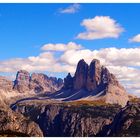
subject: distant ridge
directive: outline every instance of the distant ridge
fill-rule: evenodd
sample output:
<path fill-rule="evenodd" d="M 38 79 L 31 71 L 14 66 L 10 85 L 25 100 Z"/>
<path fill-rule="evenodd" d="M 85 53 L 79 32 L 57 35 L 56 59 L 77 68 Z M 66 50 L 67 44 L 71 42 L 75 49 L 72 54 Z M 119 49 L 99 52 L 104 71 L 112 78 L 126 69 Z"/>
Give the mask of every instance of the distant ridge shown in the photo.
<path fill-rule="evenodd" d="M 17 72 L 16 80 L 14 81 L 14 85 L 13 89 L 16 90 L 21 93 L 26 92 L 31 92 L 31 91 L 35 93 L 42 93 L 47 92 L 51 93 L 55 92 L 60 89 L 63 85 L 63 80 L 60 78 L 57 79 L 56 77 L 48 77 L 47 75 L 40 73 L 35 73 L 31 74 L 31 75 L 30 77 L 30 73 L 24 70 L 21 70 Z"/>

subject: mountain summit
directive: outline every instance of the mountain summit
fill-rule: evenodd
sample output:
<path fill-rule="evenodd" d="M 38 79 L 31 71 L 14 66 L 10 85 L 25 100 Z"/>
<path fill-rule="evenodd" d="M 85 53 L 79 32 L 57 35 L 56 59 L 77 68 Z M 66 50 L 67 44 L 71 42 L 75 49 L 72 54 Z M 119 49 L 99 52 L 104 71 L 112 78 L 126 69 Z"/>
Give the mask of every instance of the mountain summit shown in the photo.
<path fill-rule="evenodd" d="M 114 104 L 119 104 L 123 106 L 125 105 L 128 100 L 128 95 L 125 90 L 123 86 L 119 83 L 116 77 L 111 73 L 109 71 L 107 68 L 101 65 L 99 60 L 95 59 L 93 59 L 89 65 L 83 60 L 85 59 L 81 59 L 78 63 L 77 66 L 76 71 L 73 77 L 72 77 L 70 73 L 68 74 L 64 80 L 64 85 L 62 89 L 58 92 L 52 95 L 54 97 L 52 98 L 60 99 L 64 101 L 83 100 L 101 100 L 107 103 Z"/>
<path fill-rule="evenodd" d="M 101 65 L 99 60 L 95 59 L 93 59 L 89 66 L 83 59 L 79 61 L 77 67 L 75 74 L 73 78 L 70 77 L 70 72 L 68 75 L 65 79 L 64 86 L 65 89 L 70 88 L 68 87 L 67 86 L 67 82 L 72 81 L 74 81 L 70 83 L 73 84 L 69 87 L 72 87 L 74 90 L 85 89 L 88 91 L 92 91 L 99 87 L 101 88 L 106 86 L 110 84 L 114 85 L 123 89 L 123 88 L 119 83 L 115 76 L 109 72 L 109 70 L 105 67 Z"/>
<path fill-rule="evenodd" d="M 52 93 L 60 89 L 63 85 L 63 80 L 60 78 L 57 79 L 56 77 L 48 77 L 47 75 L 40 73 L 32 73 L 30 77 L 30 73 L 25 70 L 21 70 L 17 72 L 16 79 L 15 78 L 13 89 L 19 92 L 20 93 L 28 92 L 39 93 L 50 92 Z"/>

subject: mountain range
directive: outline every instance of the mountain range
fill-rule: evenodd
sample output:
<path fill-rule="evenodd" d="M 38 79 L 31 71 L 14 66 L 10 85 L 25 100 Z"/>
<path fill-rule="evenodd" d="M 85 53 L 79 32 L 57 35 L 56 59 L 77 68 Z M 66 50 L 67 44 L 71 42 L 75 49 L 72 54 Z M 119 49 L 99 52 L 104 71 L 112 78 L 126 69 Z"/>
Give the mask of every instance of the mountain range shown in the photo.
<path fill-rule="evenodd" d="M 125 89 L 118 81 L 114 74 L 110 73 L 108 69 L 100 64 L 100 61 L 94 58 L 89 65 L 82 59 L 78 63 L 74 77 L 69 73 L 64 79 L 53 77 L 48 77 L 47 75 L 40 73 L 33 73 L 31 74 L 25 70 L 21 70 L 17 72 L 16 78 L 13 82 L 0 75 L 0 94 L 1 106 L 5 106 L 4 110 L 0 109 L 2 118 L 0 121 L 1 128 L 0 131 L 0 135 L 21 136 L 21 135 L 30 136 L 128 136 L 132 136 L 139 135 L 139 133 L 130 134 L 129 130 L 130 126 L 133 131 L 134 122 L 139 119 L 133 120 L 139 116 L 139 99 L 127 93 Z M 12 123 L 8 127 L 8 124 L 4 122 L 6 118 L 3 116 L 8 116 L 7 121 Z M 16 121 L 21 118 L 23 118 L 25 124 L 22 126 L 20 121 Z M 12 116 L 15 116 L 15 122 L 10 118 Z M 18 125 L 17 129 L 11 126 Z M 131 108 L 135 108 L 135 112 L 133 109 L 131 113 Z M 7 112 L 12 112 L 10 116 Z M 125 117 L 126 113 L 129 118 Z M 30 121 L 32 125 L 28 125 Z M 133 113 L 132 117 L 130 114 Z"/>
<path fill-rule="evenodd" d="M 89 66 L 83 59 L 79 61 L 77 66 L 76 71 L 73 77 L 72 77 L 70 73 L 68 74 L 64 80 L 64 85 L 62 88 L 62 89 L 50 96 L 51 98 L 60 99 L 64 101 L 83 100 L 88 100 L 92 101 L 97 100 L 101 100 L 107 103 L 114 104 L 119 104 L 123 106 L 126 105 L 127 101 L 129 100 L 129 96 L 123 86 L 121 85 L 113 74 L 109 72 L 109 70 L 105 67 L 101 65 L 99 60 L 95 59 L 93 59 Z"/>
<path fill-rule="evenodd" d="M 83 59 L 78 62 L 78 64 L 74 75 L 73 78 L 69 72 L 65 79 L 64 77 L 64 81 L 63 83 L 63 79 L 54 77 L 48 77 L 47 75 L 40 73 L 33 73 L 30 77 L 30 73 L 24 70 L 21 70 L 17 72 L 16 78 L 14 81 L 10 81 L 4 78 L 5 77 L 0 77 L 0 86 L 2 91 L 3 89 L 3 92 L 9 92 L 4 96 L 10 95 L 8 96 L 25 95 L 23 94 L 32 95 L 43 94 L 47 96 L 52 99 L 64 101 L 83 100 L 101 100 L 107 103 L 114 104 L 119 104 L 123 106 L 126 104 L 129 99 L 130 94 L 129 96 L 124 88 L 118 81 L 116 77 L 111 73 L 109 71 L 107 68 L 101 65 L 99 60 L 95 59 L 93 59 L 89 66 Z"/>

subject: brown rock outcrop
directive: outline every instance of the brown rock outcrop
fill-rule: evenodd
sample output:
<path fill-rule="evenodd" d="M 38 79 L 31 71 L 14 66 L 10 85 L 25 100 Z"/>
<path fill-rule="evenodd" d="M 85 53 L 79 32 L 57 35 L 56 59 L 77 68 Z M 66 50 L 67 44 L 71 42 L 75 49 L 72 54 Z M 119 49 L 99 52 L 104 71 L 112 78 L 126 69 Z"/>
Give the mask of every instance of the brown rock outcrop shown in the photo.
<path fill-rule="evenodd" d="M 13 89 L 21 93 L 29 92 L 34 93 L 41 93 L 50 92 L 52 93 L 60 89 L 63 85 L 63 80 L 60 78 L 58 79 L 54 77 L 48 77 L 47 75 L 40 73 L 34 73 L 30 76 L 29 72 L 28 72 L 24 70 L 21 70 L 17 72 L 16 80 L 15 80 Z"/>
<path fill-rule="evenodd" d="M 77 66 L 77 67 L 73 81 L 74 81 L 73 86 L 74 84 L 74 89 L 78 90 L 82 88 L 85 88 L 86 86 L 88 71 L 88 65 L 84 60 L 83 58 L 82 60 L 80 60 Z"/>
<path fill-rule="evenodd" d="M 113 136 L 114 138 L 114 136 L 121 137 L 140 137 L 140 130 L 139 132 L 140 126 L 140 117 L 139 119 L 140 113 L 140 101 L 138 98 L 136 102 L 134 101 L 128 102 L 126 106 L 124 108 L 120 109 L 120 110 L 115 116 L 112 123 L 108 125 L 105 125 L 102 129 L 98 134 L 98 136 L 105 137 Z"/>
<path fill-rule="evenodd" d="M 119 83 L 116 77 L 111 73 L 109 71 L 107 68 L 101 65 L 99 60 L 95 59 L 94 58 L 88 67 L 88 64 L 83 60 L 84 59 L 80 60 L 77 66 L 77 68 L 74 77 L 71 77 L 70 72 L 68 75 L 65 79 L 64 82 L 64 87 L 68 87 L 68 86 L 74 89 L 74 90 L 85 89 L 89 91 L 92 91 L 97 88 L 103 86 L 111 84 L 112 85 L 120 87 L 118 88 L 123 88 Z"/>
<path fill-rule="evenodd" d="M 16 79 L 14 85 L 14 89 L 21 93 L 29 91 L 29 86 L 30 78 L 30 74 L 25 70 L 21 70 L 17 72 Z"/>
<path fill-rule="evenodd" d="M 102 130 L 103 126 L 104 126 L 111 123 L 115 115 L 119 110 L 121 106 L 114 105 L 106 106 L 108 105 L 101 106 L 87 105 L 87 106 L 83 104 L 66 104 L 65 103 L 61 104 L 49 104 L 45 105 L 29 102 L 31 103 L 25 102 L 27 103 L 21 103 L 19 106 L 17 103 L 17 106 L 16 111 L 21 113 L 28 117 L 32 120 L 39 124 L 39 125 L 43 132 L 44 136 L 53 137 L 83 137 L 96 136 L 97 133 Z M 26 105 L 26 109 L 24 109 L 25 107 Z M 44 108 L 43 110 L 41 109 Z"/>
<path fill-rule="evenodd" d="M 63 80 L 59 78 L 58 80 L 56 77 L 48 77 L 47 75 L 40 73 L 33 73 L 31 76 L 30 85 L 30 89 L 34 90 L 35 93 L 51 92 L 52 92 L 52 93 L 58 90 L 62 87 L 63 83 Z"/>
<path fill-rule="evenodd" d="M 0 76 L 0 89 L 3 89 L 5 91 L 12 91 L 13 87 L 13 82 L 7 79 L 6 77 Z"/>
<path fill-rule="evenodd" d="M 32 121 L 26 118 L 21 114 L 13 111 L 3 102 L 1 100 L 0 105 L 0 117 L 1 115 L 0 120 L 0 136 L 14 137 L 25 136 L 27 137 L 32 136 L 37 136 L 35 137 L 43 136 L 43 134 L 40 129 L 38 125 Z"/>
<path fill-rule="evenodd" d="M 67 78 L 64 78 L 64 89 L 69 89 L 73 88 L 73 79 L 70 73 L 67 73 L 69 74 L 65 77 Z"/>
<path fill-rule="evenodd" d="M 102 67 L 101 69 L 100 61 L 96 59 L 93 59 L 91 63 L 90 64 L 87 78 L 86 87 L 88 90 L 89 91 L 91 91 L 95 89 L 101 82 L 101 73 Z"/>

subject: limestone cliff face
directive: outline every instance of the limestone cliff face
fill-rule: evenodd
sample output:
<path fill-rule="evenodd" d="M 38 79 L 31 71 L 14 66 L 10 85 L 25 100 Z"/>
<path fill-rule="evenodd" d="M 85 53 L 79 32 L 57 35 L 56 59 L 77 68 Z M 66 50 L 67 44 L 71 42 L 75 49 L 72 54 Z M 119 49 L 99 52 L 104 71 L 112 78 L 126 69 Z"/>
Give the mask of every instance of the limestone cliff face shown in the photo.
<path fill-rule="evenodd" d="M 13 108 L 15 111 L 20 113 L 34 121 L 39 125 L 45 137 L 51 136 L 56 137 L 103 137 L 110 136 L 108 137 L 115 136 L 113 137 L 120 136 L 124 136 L 128 137 L 128 136 L 132 137 L 140 136 L 140 117 L 139 119 L 140 113 L 140 100 L 138 99 L 137 98 L 137 102 L 127 102 L 127 104 L 125 107 L 121 108 L 121 106 L 114 104 L 115 105 L 108 104 L 104 104 L 97 102 L 96 103 L 87 101 L 78 101 L 66 103 L 55 103 L 57 102 L 50 103 L 46 101 L 43 104 L 42 101 L 37 102 L 39 101 L 34 102 L 28 101 L 21 102 L 14 104 L 14 108 Z"/>
<path fill-rule="evenodd" d="M 6 77 L 0 76 L 0 89 L 2 89 L 6 91 L 10 91 L 9 92 L 13 90 L 13 82 L 7 79 Z"/>
<path fill-rule="evenodd" d="M 40 73 L 33 73 L 31 76 L 30 84 L 29 85 L 31 90 L 32 88 L 35 92 L 36 93 L 50 92 L 52 93 L 58 90 L 62 87 L 63 83 L 63 80 L 59 79 L 61 78 L 58 79 L 54 77 L 48 77 L 47 75 Z"/>
<path fill-rule="evenodd" d="M 100 137 L 112 136 L 114 137 L 118 136 L 133 137 L 140 136 L 140 130 L 139 132 L 140 126 L 140 99 L 136 98 L 135 100 L 127 102 L 127 104 L 125 107 L 121 108 L 121 106 L 114 104 L 114 105 L 96 102 L 97 103 L 86 101 L 78 101 L 66 103 L 49 103 L 45 102 L 45 104 L 40 101 L 41 102 L 34 102 L 28 101 L 16 103 L 14 106 L 15 111 L 20 113 L 34 121 L 39 125 L 44 135 L 44 136 L 63 137 L 86 137 L 90 136 L 95 137 L 93 136 Z"/>
<path fill-rule="evenodd" d="M 138 98 L 137 102 L 128 102 L 126 106 L 124 108 L 120 109 L 120 110 L 115 116 L 112 122 L 112 123 L 109 124 L 104 126 L 101 131 L 96 135 L 98 136 L 111 136 L 128 137 L 139 137 L 140 135 L 140 130 L 139 132 L 140 126 L 140 117 L 139 119 L 140 113 L 140 101 Z"/>
<path fill-rule="evenodd" d="M 37 124 L 30 120 L 24 117 L 22 114 L 18 113 L 17 113 L 13 111 L 2 101 L 0 101 L 0 117 L 1 115 L 0 120 L 0 136 L 4 136 L 8 137 L 9 136 L 13 137 L 26 136 L 26 137 L 29 136 L 41 136 L 39 137 L 43 136 L 42 132 Z"/>
<path fill-rule="evenodd" d="M 47 104 L 49 105 L 41 104 L 36 104 L 29 103 L 27 102 L 25 106 L 24 103 L 23 103 L 19 105 L 19 107 L 17 103 L 16 111 L 21 113 L 25 116 L 36 122 L 40 127 L 44 135 L 44 136 L 63 137 L 81 137 L 96 136 L 102 129 L 105 125 L 111 124 L 113 118 L 120 108 L 120 106 L 114 105 L 110 106 L 110 107 L 106 105 L 102 106 L 75 105 L 67 104 L 69 105 L 61 104 Z"/>
<path fill-rule="evenodd" d="M 28 72 L 24 70 L 21 70 L 17 72 L 16 78 L 14 86 L 14 90 L 15 89 L 21 93 L 26 92 L 30 91 L 29 90 L 30 75 L 29 72 Z"/>
<path fill-rule="evenodd" d="M 75 90 L 79 90 L 79 89 L 87 87 L 86 86 L 87 79 L 88 69 L 88 65 L 83 59 L 81 60 L 80 60 L 77 66 L 77 67 L 74 78 L 73 79 L 73 85 Z"/>
<path fill-rule="evenodd" d="M 101 77 L 102 79 L 101 74 L 102 67 L 101 69 L 100 61 L 95 59 L 94 58 L 90 64 L 87 77 L 86 87 L 88 91 L 91 91 L 95 89 L 96 87 L 97 89 L 97 87 L 101 82 Z"/>
<path fill-rule="evenodd" d="M 115 86 L 118 86 L 119 88 L 123 88 L 119 83 L 115 76 L 111 73 L 109 71 L 107 68 L 101 65 L 99 60 L 95 59 L 94 58 L 88 67 L 88 64 L 83 60 L 84 59 L 80 60 L 77 66 L 77 68 L 74 77 L 71 76 L 69 72 L 68 76 L 65 79 L 64 83 L 64 87 L 67 87 L 68 85 L 75 90 L 84 89 L 89 90 L 87 91 L 92 91 L 100 86 L 108 85 L 111 84 Z"/>
<path fill-rule="evenodd" d="M 73 87 L 73 79 L 70 73 L 67 73 L 69 74 L 65 77 L 67 78 L 64 78 L 64 89 L 72 89 Z"/>
<path fill-rule="evenodd" d="M 4 99 L 3 100 L 7 98 L 8 100 L 10 98 L 18 95 L 18 93 L 13 90 L 14 82 L 13 82 L 5 77 L 4 76 L 0 76 L 0 99 Z"/>
<path fill-rule="evenodd" d="M 78 90 L 83 88 L 89 90 L 87 91 L 92 91 L 97 88 L 99 87 L 97 86 L 102 86 L 111 84 L 115 86 L 118 86 L 119 88 L 123 88 L 119 83 L 115 76 L 111 73 L 109 71 L 107 68 L 101 65 L 99 60 L 95 59 L 94 58 L 88 67 L 88 64 L 83 60 L 84 59 L 80 60 L 77 66 L 77 68 L 75 74 L 73 78 L 71 76 L 69 72 L 68 76 L 64 82 L 65 86 L 66 85 L 69 83 L 73 89 Z"/>

